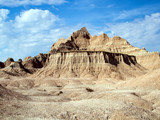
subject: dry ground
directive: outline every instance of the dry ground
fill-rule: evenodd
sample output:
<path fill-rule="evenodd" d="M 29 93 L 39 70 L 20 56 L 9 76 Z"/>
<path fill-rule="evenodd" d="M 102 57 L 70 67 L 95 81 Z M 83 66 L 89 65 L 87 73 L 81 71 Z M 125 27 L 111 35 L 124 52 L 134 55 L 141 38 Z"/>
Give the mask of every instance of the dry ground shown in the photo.
<path fill-rule="evenodd" d="M 7 88 L 23 95 L 21 99 L 19 97 L 12 99 L 12 97 L 8 99 L 1 97 L 0 102 L 0 119 L 5 120 L 160 120 L 160 89 L 154 89 L 128 88 L 124 88 L 125 81 L 118 81 L 109 79 L 103 80 L 79 79 L 60 79 L 48 78 L 41 80 L 34 79 L 28 78 L 18 78 L 1 78 L 0 83 Z"/>

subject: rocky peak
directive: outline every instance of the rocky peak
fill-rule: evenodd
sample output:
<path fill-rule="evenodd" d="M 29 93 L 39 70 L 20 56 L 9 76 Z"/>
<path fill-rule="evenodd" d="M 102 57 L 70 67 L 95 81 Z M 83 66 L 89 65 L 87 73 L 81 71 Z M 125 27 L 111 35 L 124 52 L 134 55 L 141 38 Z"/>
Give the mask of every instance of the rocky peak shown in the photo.
<path fill-rule="evenodd" d="M 126 46 L 130 47 L 130 43 L 126 40 L 116 35 L 117 36 L 115 36 L 112 38 L 111 39 L 113 46 L 114 44 L 117 45 L 115 44 L 124 45 L 128 45 Z"/>
<path fill-rule="evenodd" d="M 22 63 L 18 62 L 13 62 L 7 67 L 11 67 L 12 69 L 15 68 L 23 68 L 23 67 Z"/>
<path fill-rule="evenodd" d="M 50 54 L 57 52 L 57 51 L 61 51 L 76 50 L 87 50 L 87 48 L 90 44 L 89 39 L 90 41 L 91 36 L 87 29 L 84 27 L 79 30 L 75 32 L 73 32 L 71 36 L 67 39 L 62 38 L 60 39 L 55 43 L 53 45 L 50 52 L 48 53 L 52 53 Z"/>
<path fill-rule="evenodd" d="M 93 50 L 101 50 L 104 51 L 102 49 L 104 45 L 106 45 L 107 42 L 109 42 L 110 38 L 104 33 L 99 36 L 93 36 L 90 40 L 90 45 L 88 49 Z"/>
<path fill-rule="evenodd" d="M 82 29 L 75 31 L 77 32 L 72 32 L 74 33 L 70 36 L 76 39 L 77 38 L 83 37 L 87 39 L 90 39 L 91 37 L 91 36 L 87 29 L 85 28 L 87 27 L 85 27 L 81 28 Z"/>
<path fill-rule="evenodd" d="M 88 31 L 86 27 L 83 27 L 79 30 L 87 33 L 88 33 Z"/>
<path fill-rule="evenodd" d="M 4 63 L 6 68 L 8 66 L 13 62 L 14 62 L 14 59 L 13 58 L 8 58 Z"/>
<path fill-rule="evenodd" d="M 116 36 L 113 37 L 112 40 L 125 40 L 120 37 L 116 35 Z"/>
<path fill-rule="evenodd" d="M 87 49 L 87 47 L 88 47 L 90 43 L 89 42 L 89 38 L 90 40 L 91 36 L 87 29 L 84 27 L 79 30 L 75 32 L 73 32 L 73 34 L 71 36 L 71 40 L 73 40 L 76 45 L 81 49 Z"/>
<path fill-rule="evenodd" d="M 24 61 L 26 61 L 32 58 L 33 57 L 29 56 L 25 58 Z"/>
<path fill-rule="evenodd" d="M 40 53 L 38 56 L 32 57 L 30 56 L 25 58 L 25 59 L 22 63 L 24 67 L 28 69 L 37 68 L 42 68 L 45 64 L 49 56 L 48 54 L 44 54 Z"/>
<path fill-rule="evenodd" d="M 109 36 L 108 38 L 107 34 L 103 33 L 99 36 L 99 40 L 100 38 L 103 42 L 105 40 L 109 40 Z"/>

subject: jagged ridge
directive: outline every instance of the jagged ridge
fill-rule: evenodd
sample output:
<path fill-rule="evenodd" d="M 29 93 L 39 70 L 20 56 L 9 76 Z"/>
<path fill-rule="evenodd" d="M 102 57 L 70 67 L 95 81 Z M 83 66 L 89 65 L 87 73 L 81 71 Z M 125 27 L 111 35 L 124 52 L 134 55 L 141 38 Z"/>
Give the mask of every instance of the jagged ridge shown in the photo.
<path fill-rule="evenodd" d="M 141 49 L 130 45 L 128 41 L 118 36 L 114 36 L 113 38 L 110 38 L 104 33 L 99 36 L 96 36 L 96 35 L 92 37 L 89 33 L 85 27 L 82 28 L 76 32 L 75 32 L 67 39 L 59 39 L 59 41 L 54 44 L 51 49 L 50 54 L 54 53 L 58 51 L 62 52 L 65 51 L 81 50 L 86 51 L 103 51 L 108 52 L 125 54 L 132 55 L 136 56 L 137 60 L 137 62 L 141 64 L 144 67 L 148 69 L 155 69 L 160 67 L 160 60 L 159 53 L 157 52 L 150 53 L 144 48 Z M 153 60 L 155 60 L 154 64 L 147 64 L 153 62 Z M 147 58 L 147 62 L 146 64 L 146 60 Z"/>

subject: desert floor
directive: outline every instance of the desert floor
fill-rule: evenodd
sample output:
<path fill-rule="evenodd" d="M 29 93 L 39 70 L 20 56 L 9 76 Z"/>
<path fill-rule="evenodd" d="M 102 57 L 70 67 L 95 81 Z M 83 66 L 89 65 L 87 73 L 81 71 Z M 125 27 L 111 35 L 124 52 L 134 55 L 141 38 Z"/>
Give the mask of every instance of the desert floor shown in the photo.
<path fill-rule="evenodd" d="M 11 78 L 0 78 L 0 81 L 3 86 L 22 95 L 15 99 L 13 99 L 10 96 L 8 99 L 0 98 L 0 119 L 5 120 L 67 120 L 160 120 L 160 89 L 150 89 L 132 88 L 126 87 L 126 82 L 107 79 L 98 81 L 99 80 L 85 79 L 73 79 L 69 78 L 63 79 L 47 78 L 42 81 L 46 82 L 39 82 L 40 80 L 28 78 L 18 78 L 15 77 Z"/>

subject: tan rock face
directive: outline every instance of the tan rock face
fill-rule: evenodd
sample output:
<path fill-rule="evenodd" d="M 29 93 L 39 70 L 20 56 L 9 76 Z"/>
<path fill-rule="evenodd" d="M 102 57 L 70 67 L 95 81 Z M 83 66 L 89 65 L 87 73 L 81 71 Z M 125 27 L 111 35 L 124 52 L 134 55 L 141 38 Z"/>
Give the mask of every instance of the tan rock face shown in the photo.
<path fill-rule="evenodd" d="M 91 50 L 102 50 L 102 49 L 106 43 L 110 41 L 108 36 L 104 33 L 99 36 L 93 36 L 90 40 L 90 46 L 88 46 L 88 49 Z M 104 50 L 103 49 L 103 51 L 104 51 Z"/>
<path fill-rule="evenodd" d="M 136 56 L 136 58 L 139 64 L 140 64 L 146 68 L 149 69 L 156 69 L 160 68 L 160 56 L 158 52 L 151 52 L 153 53 L 143 54 L 145 55 L 140 55 Z"/>
<path fill-rule="evenodd" d="M 29 56 L 25 58 L 24 61 L 28 60 L 32 58 L 33 57 Z"/>
<path fill-rule="evenodd" d="M 130 52 L 139 48 L 136 48 L 132 46 L 124 39 L 118 36 L 114 36 L 113 38 L 110 38 L 104 33 L 99 36 L 95 36 L 90 39 L 90 46 L 88 48 L 89 50 L 93 50 L 104 51 L 116 53 L 128 54 L 131 53 L 130 55 L 135 55 Z"/>
<path fill-rule="evenodd" d="M 59 39 L 57 43 L 56 41 L 55 45 L 54 43 L 51 49 L 50 53 L 54 53 L 55 51 L 59 51 L 74 50 L 87 50 L 87 46 L 88 47 L 90 43 L 89 40 L 91 37 L 91 36 L 88 32 L 86 28 L 84 28 L 86 27 L 82 28 L 79 30 L 75 32 L 73 32 L 73 33 L 69 38 L 65 40 L 64 38 Z"/>
<path fill-rule="evenodd" d="M 69 39 L 65 40 L 61 39 L 59 39 L 59 41 L 52 46 L 50 53 L 53 53 L 57 51 L 61 51 L 72 50 L 78 50 L 79 49 L 78 46 L 77 47 L 73 40 Z"/>
<path fill-rule="evenodd" d="M 25 58 L 23 62 L 22 63 L 25 68 L 42 68 L 45 64 L 49 55 L 45 54 L 40 54 L 37 56 L 33 57 L 33 58 L 29 56 L 30 57 Z"/>
<path fill-rule="evenodd" d="M 15 61 L 11 58 L 8 58 L 4 64 L 4 66 L 2 62 L 1 67 L 2 68 L 4 69 L 1 69 L 0 74 L 1 77 L 14 76 L 27 76 L 32 74 L 38 70 L 40 68 L 44 67 L 48 61 L 49 55 L 50 54 L 39 54 L 39 55 L 32 58 L 33 57 L 29 57 L 31 56 L 25 58 L 23 62 L 20 58 L 17 62 L 13 62 Z"/>
<path fill-rule="evenodd" d="M 23 65 L 19 62 L 13 62 L 7 67 L 16 68 L 23 68 Z"/>
<path fill-rule="evenodd" d="M 82 27 L 84 28 L 80 28 L 82 29 L 75 32 L 74 31 L 72 35 L 71 36 L 71 40 L 72 38 L 75 43 L 79 48 L 80 49 L 85 49 L 89 46 L 90 42 L 89 44 L 89 40 L 91 37 L 91 35 L 90 35 L 85 27 Z"/>
<path fill-rule="evenodd" d="M 4 68 L 0 71 L 0 75 L 1 77 L 16 76 L 25 76 L 29 74 L 30 72 L 25 68 L 23 66 L 21 62 L 12 62 L 10 65 Z"/>
<path fill-rule="evenodd" d="M 134 66 L 137 71 L 140 70 L 136 61 L 136 58 L 133 56 L 127 56 L 129 55 L 111 53 L 98 51 L 96 52 L 82 51 L 76 52 L 78 51 L 73 51 L 71 52 L 61 52 L 53 54 L 50 56 L 48 65 L 36 73 L 35 74 L 36 77 L 47 77 L 49 76 L 67 78 L 71 77 L 93 78 L 101 78 L 112 77 L 118 79 L 123 79 L 123 75 L 119 72 L 122 70 L 118 69 L 118 66 L 122 64 L 125 66 Z"/>
<path fill-rule="evenodd" d="M 8 66 L 13 62 L 14 62 L 14 59 L 13 58 L 8 58 L 4 63 L 6 68 Z"/>

